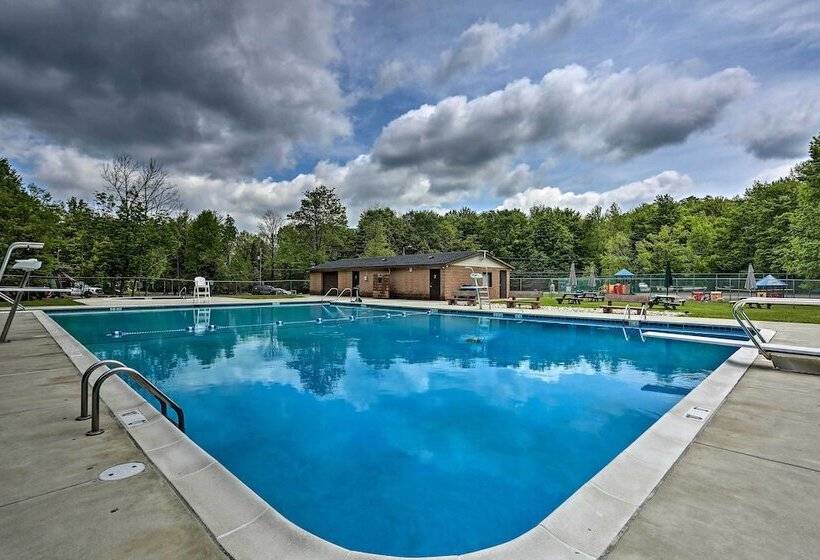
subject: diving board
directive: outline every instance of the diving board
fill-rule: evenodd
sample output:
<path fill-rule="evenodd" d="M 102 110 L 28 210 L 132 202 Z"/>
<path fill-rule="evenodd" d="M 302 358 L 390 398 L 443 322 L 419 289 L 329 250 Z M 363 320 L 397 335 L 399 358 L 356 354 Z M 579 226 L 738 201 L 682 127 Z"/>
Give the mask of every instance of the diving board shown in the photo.
<path fill-rule="evenodd" d="M 644 331 L 643 336 L 649 338 L 654 338 L 674 340 L 707 344 L 727 346 L 742 348 L 754 348 L 757 346 L 750 340 L 743 340 L 724 338 L 690 335 L 657 331 Z M 820 357 L 820 348 L 765 342 L 760 344 L 767 352 L 774 353 L 800 355 L 812 357 Z"/>

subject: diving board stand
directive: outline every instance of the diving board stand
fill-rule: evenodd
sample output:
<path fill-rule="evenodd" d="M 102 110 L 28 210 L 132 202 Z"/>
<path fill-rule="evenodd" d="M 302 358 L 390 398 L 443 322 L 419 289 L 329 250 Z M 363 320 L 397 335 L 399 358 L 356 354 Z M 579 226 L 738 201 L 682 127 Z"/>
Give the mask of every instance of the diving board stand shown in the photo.
<path fill-rule="evenodd" d="M 19 286 L 0 286 L 0 293 L 15 293 L 14 300 L 4 295 L 3 299 L 12 303 L 7 319 L 0 334 L 0 343 L 7 341 L 7 336 L 17 311 L 22 308 L 20 301 L 24 293 L 41 292 L 71 292 L 67 289 L 58 289 L 31 287 L 26 287 L 33 271 L 41 269 L 42 262 L 32 258 L 15 261 L 11 268 L 23 273 L 23 278 Z M 10 245 L 0 268 L 0 281 L 2 279 L 12 252 L 17 249 L 41 249 L 44 245 L 38 242 L 15 242 Z"/>

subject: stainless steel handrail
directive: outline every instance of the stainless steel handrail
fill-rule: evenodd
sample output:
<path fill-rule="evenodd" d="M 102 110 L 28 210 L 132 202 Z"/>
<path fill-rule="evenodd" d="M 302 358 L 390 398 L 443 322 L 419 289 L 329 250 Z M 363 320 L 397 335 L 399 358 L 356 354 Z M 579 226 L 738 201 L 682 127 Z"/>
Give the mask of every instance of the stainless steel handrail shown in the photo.
<path fill-rule="evenodd" d="M 339 301 L 343 296 L 346 292 L 350 292 L 351 296 L 351 300 L 353 296 L 351 288 L 344 288 L 344 289 L 340 291 L 338 295 L 334 301 Z"/>
<path fill-rule="evenodd" d="M 337 293 L 337 295 L 339 291 L 337 287 L 332 287 L 322 296 L 321 301 L 325 301 L 326 298 L 335 290 Z"/>
<path fill-rule="evenodd" d="M 81 392 L 80 415 L 74 419 L 80 421 L 87 420 L 92 417 L 88 413 L 88 381 L 92 372 L 103 366 L 126 367 L 125 364 L 117 360 L 103 360 L 94 363 L 86 369 L 81 378 Z"/>
<path fill-rule="evenodd" d="M 766 359 L 771 360 L 771 355 L 763 347 L 761 343 L 763 341 L 759 331 L 743 308 L 747 304 L 747 299 L 741 299 L 733 305 L 732 310 L 733 316 L 744 332 L 758 349 L 758 350 Z"/>
<path fill-rule="evenodd" d="M 114 375 L 123 374 L 128 374 L 144 388 L 156 398 L 160 401 L 161 409 L 161 413 L 168 419 L 167 406 L 173 408 L 177 416 L 176 426 L 183 432 L 185 431 L 184 422 L 184 414 L 182 408 L 141 374 L 132 368 L 124 367 L 117 367 L 102 374 L 95 383 L 92 389 L 92 402 L 91 419 L 92 423 L 91 428 L 85 435 L 92 436 L 101 434 L 105 431 L 99 427 L 100 391 L 103 384 L 107 379 Z"/>
<path fill-rule="evenodd" d="M 15 299 L 8 296 L 4 293 L 0 291 L 0 300 L 6 301 L 8 303 L 12 306 L 16 305 L 15 304 Z M 17 310 L 21 311 L 25 311 L 26 309 L 23 305 L 18 303 L 16 307 L 17 307 Z"/>

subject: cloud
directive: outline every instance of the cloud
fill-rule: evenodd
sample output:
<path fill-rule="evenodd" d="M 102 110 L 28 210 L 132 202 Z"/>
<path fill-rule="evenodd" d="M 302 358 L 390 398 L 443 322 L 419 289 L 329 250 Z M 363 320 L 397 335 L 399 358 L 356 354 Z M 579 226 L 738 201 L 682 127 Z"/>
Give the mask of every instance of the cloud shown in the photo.
<path fill-rule="evenodd" d="M 550 17 L 539 24 L 533 31 L 534 37 L 555 39 L 565 35 L 577 27 L 594 17 L 599 9 L 601 4 L 600 0 L 568 0 L 557 7 Z"/>
<path fill-rule="evenodd" d="M 521 79 L 498 91 L 470 100 L 463 97 L 449 97 L 434 105 L 424 105 L 393 120 L 383 130 L 370 151 L 344 162 L 319 161 L 312 171 L 289 180 L 255 179 L 232 179 L 212 173 L 174 168 L 172 178 L 179 184 L 183 201 L 192 211 L 212 206 L 230 212 L 244 227 L 252 227 L 254 221 L 267 207 L 286 212 L 295 207 L 303 191 L 317 182 L 335 186 L 349 208 L 351 220 L 363 209 L 378 204 L 388 204 L 400 211 L 416 208 L 439 208 L 479 196 L 508 197 L 505 203 L 525 204 L 532 197 L 559 196 L 553 191 L 533 188 L 543 169 L 533 172 L 525 162 L 517 161 L 519 155 L 545 149 L 575 153 L 588 157 L 622 159 L 684 141 L 690 134 L 710 128 L 727 105 L 752 87 L 752 81 L 745 69 L 727 69 L 701 78 L 662 65 L 615 72 L 607 64 L 593 71 L 574 65 L 549 72 L 539 83 Z M 60 170 L 91 168 L 81 154 L 45 144 L 27 156 L 35 161 L 35 178 L 50 177 L 49 183 L 80 184 L 78 178 L 58 178 Z M 583 193 L 571 199 L 576 206 L 597 204 L 596 194 Z M 626 203 L 635 185 L 618 191 L 621 202 Z M 60 162 L 58 157 L 74 157 L 79 163 Z M 669 178 L 663 174 L 656 179 L 661 186 Z M 525 199 L 516 198 L 516 193 L 524 193 Z"/>
<path fill-rule="evenodd" d="M 795 0 L 769 0 L 762 2 L 755 0 L 707 0 L 702 3 L 704 16 L 709 19 L 732 20 L 752 28 L 764 38 L 784 39 L 794 41 L 800 44 L 813 45 L 820 44 L 820 5 L 817 1 Z"/>
<path fill-rule="evenodd" d="M 384 169 L 413 166 L 426 170 L 445 168 L 467 170 L 516 153 L 523 147 L 543 143 L 587 156 L 622 160 L 668 145 L 684 142 L 691 134 L 711 128 L 727 105 L 753 88 L 752 77 L 743 68 L 729 68 L 705 77 L 696 77 L 667 66 L 648 66 L 636 71 L 613 72 L 605 65 L 592 72 L 576 64 L 548 72 L 539 83 L 524 79 L 509 83 L 504 89 L 470 100 L 462 96 L 448 97 L 434 105 L 424 105 L 397 118 L 386 126 L 374 145 L 373 156 Z"/>
<path fill-rule="evenodd" d="M 422 64 L 395 59 L 383 63 L 377 73 L 377 90 L 382 93 L 405 85 L 432 82 L 443 84 L 460 75 L 487 67 L 499 59 L 524 38 L 535 40 L 556 40 L 593 18 L 600 8 L 601 0 L 568 0 L 557 6 L 550 16 L 533 27 L 527 23 L 515 24 L 505 27 L 491 21 L 484 21 L 473 24 L 460 34 L 453 47 L 444 51 L 438 61 L 432 64 Z"/>
<path fill-rule="evenodd" d="M 692 191 L 694 184 L 690 177 L 673 170 L 669 170 L 639 181 L 629 183 L 607 191 L 589 191 L 577 193 L 550 186 L 538 188 L 531 188 L 505 199 L 498 209 L 520 209 L 527 210 L 535 206 L 570 208 L 583 212 L 587 212 L 596 206 L 607 207 L 614 203 L 623 209 L 632 208 L 642 203 L 651 201 L 657 196 L 663 194 L 686 194 Z"/>
<path fill-rule="evenodd" d="M 507 27 L 502 27 L 493 22 L 475 23 L 462 33 L 453 49 L 449 49 L 442 54 L 439 66 L 435 73 L 437 80 L 444 82 L 449 80 L 458 74 L 485 67 L 496 60 L 508 49 L 530 32 L 530 26 L 526 24 L 517 24 Z"/>
<path fill-rule="evenodd" d="M 60 144 L 76 146 L 84 152 L 106 154 L 124 150 L 142 158 L 156 156 L 180 169 L 222 175 L 252 172 L 262 165 L 286 165 L 301 146 L 324 146 L 351 132 L 351 123 L 345 114 L 346 102 L 331 66 L 339 59 L 333 31 L 334 7 L 321 0 L 291 2 L 286 0 L 227 2 L 208 0 L 194 4 L 153 0 L 99 0 L 88 2 L 5 2 L 0 20 L 0 118 L 16 119 Z"/>
<path fill-rule="evenodd" d="M 760 159 L 780 159 L 795 158 L 805 155 L 810 138 L 820 129 L 820 102 L 815 98 L 801 94 L 779 92 L 762 102 L 756 104 L 756 108 L 743 114 L 743 124 L 739 126 L 734 135 L 747 152 Z M 809 92 L 818 85 L 809 83 Z"/>

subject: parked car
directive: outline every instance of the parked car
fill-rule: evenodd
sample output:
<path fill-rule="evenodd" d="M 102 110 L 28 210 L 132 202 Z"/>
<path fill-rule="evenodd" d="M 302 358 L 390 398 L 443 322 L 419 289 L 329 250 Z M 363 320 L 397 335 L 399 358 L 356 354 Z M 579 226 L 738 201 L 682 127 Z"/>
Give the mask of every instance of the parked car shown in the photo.
<path fill-rule="evenodd" d="M 264 284 L 257 284 L 252 287 L 252 293 L 260 295 L 290 295 L 294 292 L 284 289 Z"/>
<path fill-rule="evenodd" d="M 96 296 L 102 296 L 104 295 L 103 291 L 101 287 L 90 286 L 82 282 L 76 282 L 71 288 L 70 297 L 81 297 L 88 298 Z"/>

